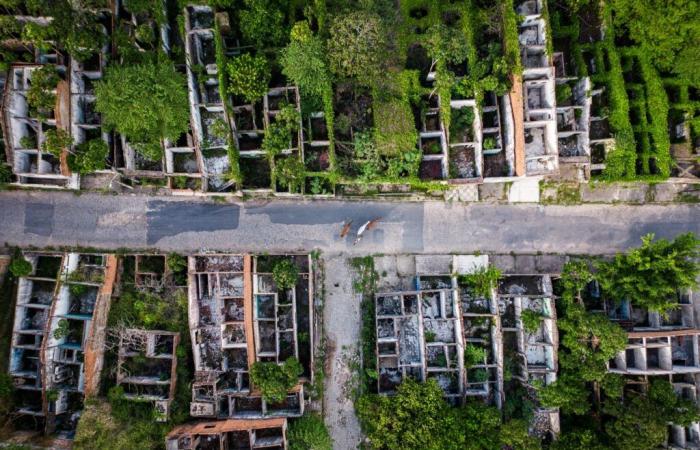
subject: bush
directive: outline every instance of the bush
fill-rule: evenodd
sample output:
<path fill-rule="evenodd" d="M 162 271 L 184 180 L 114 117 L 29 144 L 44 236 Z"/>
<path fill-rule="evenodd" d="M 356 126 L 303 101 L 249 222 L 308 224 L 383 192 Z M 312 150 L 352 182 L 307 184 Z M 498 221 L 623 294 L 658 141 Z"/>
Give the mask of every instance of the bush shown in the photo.
<path fill-rule="evenodd" d="M 487 352 L 485 348 L 470 344 L 468 344 L 465 349 L 465 353 L 464 357 L 465 363 L 465 367 L 469 368 L 475 365 L 484 364 L 487 354 Z"/>
<path fill-rule="evenodd" d="M 166 139 L 176 141 L 189 128 L 189 104 L 185 77 L 177 71 L 171 62 L 159 62 L 127 66 L 112 66 L 107 72 L 103 80 L 97 83 L 95 90 L 96 98 L 96 110 L 102 114 L 102 124 L 108 129 L 113 129 L 122 134 L 137 151 L 146 158 L 154 161 L 162 158 L 161 140 Z"/>
<path fill-rule="evenodd" d="M 380 17 L 375 14 L 360 11 L 336 16 L 330 28 L 330 37 L 328 41 L 328 54 L 332 71 L 342 77 L 354 77 L 360 82 L 370 86 L 380 74 L 385 44 L 385 36 Z"/>
<path fill-rule="evenodd" d="M 284 400 L 288 391 L 297 384 L 298 378 L 303 372 L 303 368 L 296 358 L 290 356 L 282 365 L 272 362 L 255 362 L 251 368 L 250 375 L 252 384 L 261 391 L 263 399 L 268 402 L 275 403 L 279 403 Z"/>
<path fill-rule="evenodd" d="M 52 129 L 45 132 L 45 136 L 46 140 L 42 143 L 41 148 L 43 152 L 49 153 L 56 157 L 60 157 L 63 150 L 65 149 L 69 149 L 73 142 L 72 138 L 67 131 L 60 128 Z"/>
<path fill-rule="evenodd" d="M 491 298 L 493 290 L 497 288 L 497 284 L 502 275 L 500 270 L 492 265 L 485 268 L 481 268 L 470 274 L 463 275 L 460 277 L 460 281 L 468 285 L 473 289 L 474 295 L 487 298 Z"/>
<path fill-rule="evenodd" d="M 332 450 L 332 440 L 322 418 L 318 415 L 314 414 L 308 414 L 292 422 L 287 433 L 289 450 Z"/>
<path fill-rule="evenodd" d="M 75 147 L 74 151 L 68 154 L 67 161 L 69 167 L 71 171 L 81 174 L 86 174 L 105 169 L 106 165 L 106 161 L 109 151 L 108 144 L 99 138 L 96 138 L 79 144 Z"/>
<path fill-rule="evenodd" d="M 227 64 L 226 69 L 228 76 L 228 89 L 231 94 L 242 96 L 245 100 L 252 103 L 263 97 L 267 92 L 271 76 L 266 59 L 262 56 L 252 56 L 246 53 L 232 60 Z"/>
<path fill-rule="evenodd" d="M 521 318 L 523 325 L 524 329 L 529 333 L 534 333 L 539 329 L 543 315 L 535 311 L 528 309 L 524 309 L 521 314 Z"/>
<path fill-rule="evenodd" d="M 9 270 L 12 275 L 17 278 L 21 277 L 25 277 L 31 274 L 33 270 L 32 264 L 21 255 L 18 251 L 13 258 L 9 266 Z"/>
<path fill-rule="evenodd" d="M 298 269 L 294 262 L 288 259 L 286 259 L 277 263 L 273 268 L 273 278 L 278 289 L 279 290 L 284 290 L 289 289 L 295 286 L 299 275 Z"/>

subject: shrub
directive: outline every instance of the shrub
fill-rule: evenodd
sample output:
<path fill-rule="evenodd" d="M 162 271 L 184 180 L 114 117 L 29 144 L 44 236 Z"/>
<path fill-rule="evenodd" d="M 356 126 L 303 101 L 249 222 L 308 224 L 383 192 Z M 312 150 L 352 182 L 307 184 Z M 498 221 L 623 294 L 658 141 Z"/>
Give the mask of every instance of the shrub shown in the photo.
<path fill-rule="evenodd" d="M 360 177 L 365 181 L 370 181 L 379 177 L 384 169 L 384 164 L 380 156 L 372 136 L 370 132 L 359 132 L 354 135 L 354 161 L 357 166 L 360 173 Z"/>
<path fill-rule="evenodd" d="M 469 53 L 469 44 L 464 33 L 460 30 L 456 28 L 450 28 L 440 23 L 432 26 L 427 32 L 426 45 L 428 54 L 435 60 L 453 63 L 460 63 L 466 60 Z"/>
<path fill-rule="evenodd" d="M 332 440 L 322 418 L 316 414 L 307 414 L 300 418 L 291 422 L 287 433 L 289 450 L 332 450 Z"/>
<path fill-rule="evenodd" d="M 556 104 L 562 104 L 571 98 L 572 92 L 571 86 L 566 83 L 561 84 L 556 84 Z"/>
<path fill-rule="evenodd" d="M 68 336 L 70 332 L 69 326 L 69 322 L 65 319 L 60 319 L 58 323 L 56 328 L 53 333 L 53 337 L 56 339 L 61 339 Z"/>
<path fill-rule="evenodd" d="M 59 158 L 64 149 L 68 149 L 74 141 L 67 131 L 60 128 L 57 128 L 46 131 L 45 136 L 45 140 L 41 146 L 41 151 L 49 153 Z"/>
<path fill-rule="evenodd" d="M 283 290 L 289 289 L 295 286 L 299 275 L 298 269 L 294 262 L 288 259 L 285 259 L 275 264 L 273 268 L 273 278 L 278 289 Z"/>
<path fill-rule="evenodd" d="M 71 171 L 81 174 L 86 174 L 105 169 L 106 165 L 106 161 L 109 151 L 108 144 L 99 138 L 96 138 L 79 144 L 75 147 L 74 151 L 68 154 L 67 161 L 69 167 Z"/>
<path fill-rule="evenodd" d="M 493 290 L 497 288 L 497 284 L 502 275 L 500 270 L 492 265 L 485 268 L 481 268 L 470 274 L 462 275 L 460 281 L 468 285 L 472 288 L 475 295 L 487 298 L 491 298 Z"/>
<path fill-rule="evenodd" d="M 330 37 L 328 41 L 328 54 L 332 71 L 342 77 L 354 77 L 363 84 L 370 85 L 380 73 L 382 60 L 382 56 L 385 45 L 385 36 L 380 17 L 378 15 L 362 11 L 357 11 L 352 13 L 336 16 L 330 28 Z"/>
<path fill-rule="evenodd" d="M 298 378 L 303 372 L 303 368 L 296 358 L 290 356 L 282 365 L 272 362 L 255 362 L 251 368 L 250 375 L 253 385 L 261 391 L 264 400 L 273 403 L 279 403 L 283 401 L 288 391 L 298 383 Z"/>
<path fill-rule="evenodd" d="M 524 309 L 521 314 L 521 318 L 523 325 L 524 329 L 529 333 L 534 333 L 539 329 L 543 315 L 537 312 L 530 309 Z"/>
<path fill-rule="evenodd" d="M 18 251 L 13 258 L 9 266 L 9 270 L 12 275 L 17 278 L 21 277 L 25 277 L 31 274 L 33 270 L 32 264 L 21 255 Z"/>
<path fill-rule="evenodd" d="M 478 364 L 484 364 L 487 354 L 487 352 L 485 348 L 474 345 L 468 344 L 465 349 L 465 353 L 464 357 L 465 361 L 465 366 L 468 368 Z"/>
<path fill-rule="evenodd" d="M 152 62 L 129 66 L 114 66 L 108 69 L 104 79 L 97 83 L 95 91 L 96 95 L 96 110 L 102 114 L 102 123 L 106 128 L 115 130 L 124 136 L 136 150 L 147 159 L 158 160 L 162 158 L 161 140 L 166 139 L 175 141 L 189 128 L 189 103 L 184 76 L 176 71 L 171 62 Z"/>
<path fill-rule="evenodd" d="M 263 97 L 267 92 L 271 76 L 266 59 L 262 56 L 252 56 L 246 53 L 230 61 L 226 67 L 228 78 L 229 92 L 235 95 L 239 95 L 249 102 L 254 102 Z"/>

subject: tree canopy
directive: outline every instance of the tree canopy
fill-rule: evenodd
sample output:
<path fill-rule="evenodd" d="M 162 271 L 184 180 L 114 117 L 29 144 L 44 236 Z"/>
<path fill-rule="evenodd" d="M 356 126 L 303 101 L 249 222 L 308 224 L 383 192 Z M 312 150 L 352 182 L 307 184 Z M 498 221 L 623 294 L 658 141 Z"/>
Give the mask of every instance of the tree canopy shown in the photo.
<path fill-rule="evenodd" d="M 326 50 L 321 39 L 313 35 L 306 22 L 298 22 L 293 28 L 291 33 L 292 39 L 288 46 L 282 50 L 280 59 L 283 74 L 299 86 L 302 92 L 321 98 L 331 88 L 332 76 L 330 72 L 326 54 Z"/>
<path fill-rule="evenodd" d="M 328 41 L 328 52 L 331 68 L 334 73 L 342 77 L 355 77 L 360 83 L 370 84 L 380 73 L 385 44 L 385 34 L 383 30 L 381 19 L 378 15 L 363 11 L 356 11 L 351 13 L 337 16 L 330 28 L 330 37 Z"/>
<path fill-rule="evenodd" d="M 282 365 L 272 362 L 255 362 L 251 368 L 250 375 L 253 385 L 261 391 L 263 399 L 270 402 L 277 403 L 283 401 L 287 393 L 297 382 L 299 377 L 303 372 L 303 368 L 296 358 L 290 356 Z"/>
<path fill-rule="evenodd" d="M 599 263 L 597 277 L 605 294 L 617 301 L 628 300 L 637 305 L 652 311 L 663 313 L 677 304 L 677 290 L 695 286 L 700 267 L 696 260 L 700 255 L 699 249 L 700 241 L 692 233 L 679 235 L 673 242 L 663 239 L 654 241 L 654 234 L 648 234 L 642 238 L 642 246 L 625 253 L 617 254 L 612 261 Z"/>
<path fill-rule="evenodd" d="M 176 70 L 172 63 L 168 62 L 146 63 L 130 66 L 114 66 L 108 69 L 103 80 L 97 83 L 95 90 L 96 96 L 96 108 L 102 115 L 102 123 L 106 128 L 115 130 L 124 136 L 133 147 L 146 158 L 156 161 L 162 157 L 161 140 L 166 139 L 174 141 L 187 131 L 189 126 L 189 103 L 187 94 L 185 77 Z"/>

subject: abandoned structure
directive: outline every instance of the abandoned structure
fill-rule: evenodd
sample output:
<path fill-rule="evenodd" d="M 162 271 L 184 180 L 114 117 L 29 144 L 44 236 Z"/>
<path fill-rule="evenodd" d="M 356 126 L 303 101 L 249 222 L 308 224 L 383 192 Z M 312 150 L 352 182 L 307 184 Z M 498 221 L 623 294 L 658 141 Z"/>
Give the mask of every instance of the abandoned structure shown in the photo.
<path fill-rule="evenodd" d="M 628 344 L 624 351 L 620 352 L 609 364 L 610 372 L 625 375 L 629 387 L 645 389 L 653 378 L 669 379 L 679 396 L 696 402 L 700 402 L 700 352 L 699 347 L 700 329 L 696 309 L 700 297 L 697 292 L 686 291 L 678 295 L 678 307 L 670 310 L 664 315 L 635 307 L 628 301 L 623 301 L 618 304 L 600 301 L 600 292 L 596 284 L 592 283 L 588 291 L 592 307 L 606 314 L 628 331 Z M 694 423 L 687 427 L 671 424 L 669 447 L 682 449 L 691 448 L 700 448 L 700 423 Z"/>
<path fill-rule="evenodd" d="M 116 257 L 111 255 L 91 255 L 74 253 L 60 254 L 41 254 L 24 255 L 34 268 L 30 275 L 19 279 L 16 309 L 11 347 L 10 372 L 15 388 L 21 393 L 16 409 L 17 415 L 35 418 L 34 422 L 48 433 L 56 432 L 69 438 L 77 423 L 85 393 L 96 393 L 103 361 L 104 328 L 116 271 Z"/>
<path fill-rule="evenodd" d="M 550 275 L 507 275 L 488 296 L 478 294 L 464 276 L 488 267 L 488 256 L 457 255 L 453 256 L 415 256 L 415 276 L 400 286 L 410 285 L 413 289 L 375 294 L 376 309 L 378 393 L 391 394 L 406 376 L 423 381 L 434 378 L 443 389 L 446 397 L 454 405 L 469 397 L 479 397 L 501 408 L 509 395 L 524 395 L 515 391 L 524 388 L 529 396 L 535 396 L 535 384 L 547 385 L 556 381 L 558 336 Z M 559 433 L 558 411 L 539 407 L 535 412 L 534 433 Z M 525 312 L 536 319 L 537 327 L 526 328 L 522 316 Z"/>
<path fill-rule="evenodd" d="M 118 362 L 116 383 L 124 388 L 124 395 L 126 399 L 138 401 L 154 401 L 157 421 L 167 421 L 169 416 L 170 404 L 174 397 L 177 377 L 177 363 L 176 350 L 180 338 L 179 333 L 155 330 L 131 329 L 124 329 L 119 332 Z"/>
<path fill-rule="evenodd" d="M 311 300 L 313 293 L 311 262 L 308 255 L 288 256 L 218 255 L 197 255 L 189 258 L 189 320 L 195 366 L 195 377 L 192 387 L 191 415 L 197 417 L 239 418 L 296 417 L 304 413 L 304 382 L 312 379 L 311 367 L 313 334 Z M 269 404 L 251 384 L 249 370 L 255 362 L 270 362 L 281 363 L 290 357 L 296 357 L 305 369 L 303 375 L 281 404 Z M 273 263 L 286 259 L 292 261 L 299 270 L 299 276 L 295 287 L 283 290 L 276 287 L 272 275 Z"/>
<path fill-rule="evenodd" d="M 197 449 L 230 450 L 236 449 L 249 450 L 263 448 L 273 450 L 286 450 L 286 434 L 287 422 L 286 418 L 268 418 L 255 420 L 231 419 L 213 422 L 203 422 L 178 426 L 170 432 L 166 438 L 166 450 L 193 450 Z"/>

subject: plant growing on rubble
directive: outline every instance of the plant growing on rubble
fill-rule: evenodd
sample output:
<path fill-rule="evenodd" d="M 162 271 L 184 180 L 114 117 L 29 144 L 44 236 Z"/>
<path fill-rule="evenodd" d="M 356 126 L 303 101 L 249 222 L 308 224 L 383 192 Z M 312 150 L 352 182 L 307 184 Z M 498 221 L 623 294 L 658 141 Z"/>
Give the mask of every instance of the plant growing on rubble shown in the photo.
<path fill-rule="evenodd" d="M 524 309 L 521 314 L 521 320 L 523 324 L 524 329 L 529 333 L 534 333 L 539 329 L 543 316 L 542 314 L 530 309 Z"/>
<path fill-rule="evenodd" d="M 289 450 L 332 450 L 332 440 L 322 418 L 317 414 L 305 414 L 304 416 L 292 422 L 289 427 L 288 435 Z"/>
<path fill-rule="evenodd" d="M 45 132 L 45 140 L 40 147 L 43 152 L 49 153 L 56 157 L 59 157 L 64 149 L 68 149 L 73 143 L 73 139 L 68 132 L 60 128 L 52 129 Z"/>
<path fill-rule="evenodd" d="M 680 235 L 672 241 L 661 239 L 654 241 L 654 234 L 648 234 L 642 238 L 642 246 L 625 253 L 616 254 L 614 260 L 596 264 L 598 279 L 605 295 L 617 301 L 627 299 L 639 306 L 648 310 L 663 313 L 677 306 L 677 294 L 680 289 L 690 288 L 696 286 L 696 279 L 700 271 L 700 264 L 696 261 L 700 255 L 700 240 L 691 233 Z"/>
<path fill-rule="evenodd" d="M 252 103 L 263 97 L 267 92 L 271 76 L 265 57 L 259 55 L 255 56 L 245 53 L 233 59 L 227 64 L 226 69 L 228 76 L 228 89 L 231 94 L 241 96 L 247 101 Z"/>
<path fill-rule="evenodd" d="M 71 171 L 81 174 L 85 174 L 94 172 L 98 170 L 103 170 L 106 166 L 106 161 L 109 151 L 108 144 L 99 138 L 95 138 L 77 145 L 74 150 L 68 154 L 67 161 L 69 167 Z"/>
<path fill-rule="evenodd" d="M 33 269 L 32 265 L 29 261 L 25 259 L 18 250 L 13 257 L 11 262 L 9 266 L 9 270 L 12 275 L 16 278 L 28 276 L 32 273 Z"/>
<path fill-rule="evenodd" d="M 54 331 L 52 336 L 56 339 L 61 339 L 68 336 L 70 332 L 68 320 L 64 319 L 60 319 L 58 322 L 57 327 Z"/>
<path fill-rule="evenodd" d="M 294 262 L 288 259 L 285 259 L 275 264 L 273 268 L 273 279 L 278 289 L 283 290 L 289 289 L 295 286 L 299 275 L 298 269 Z"/>
<path fill-rule="evenodd" d="M 161 141 L 165 139 L 175 141 L 189 129 L 189 104 L 184 76 L 177 71 L 171 62 L 148 62 L 142 64 L 127 66 L 114 66 L 108 69 L 104 79 L 97 83 L 95 90 L 96 98 L 96 110 L 102 114 L 102 123 L 106 128 L 115 130 L 124 136 L 141 155 L 150 160 L 159 160 L 162 156 Z"/>
<path fill-rule="evenodd" d="M 321 39 L 313 35 L 307 22 L 298 22 L 294 26 L 291 33 L 291 41 L 287 47 L 282 50 L 280 61 L 284 75 L 297 84 L 302 91 L 316 97 L 321 97 L 331 89 L 332 77 L 328 65 L 326 50 Z"/>
<path fill-rule="evenodd" d="M 489 266 L 480 268 L 473 273 L 460 276 L 462 282 L 468 285 L 472 288 L 475 295 L 480 297 L 491 298 L 493 290 L 496 289 L 498 281 L 502 275 L 501 271 L 497 268 L 493 266 Z"/>
<path fill-rule="evenodd" d="M 485 348 L 470 344 L 468 344 L 465 349 L 464 356 L 464 362 L 466 367 L 468 368 L 478 364 L 484 364 L 487 354 L 487 352 Z"/>
<path fill-rule="evenodd" d="M 266 129 L 262 144 L 262 148 L 266 153 L 269 160 L 273 163 L 275 157 L 291 146 L 293 135 L 299 128 L 299 124 L 300 116 L 298 111 L 291 105 L 284 105 L 280 110 L 276 117 L 274 122 L 269 125 Z"/>
<path fill-rule="evenodd" d="M 303 368 L 296 358 L 290 357 L 282 365 L 272 362 L 255 362 L 251 368 L 250 375 L 253 385 L 261 391 L 264 400 L 273 403 L 279 403 L 283 401 L 288 391 L 298 383 L 298 378 L 303 372 Z"/>

